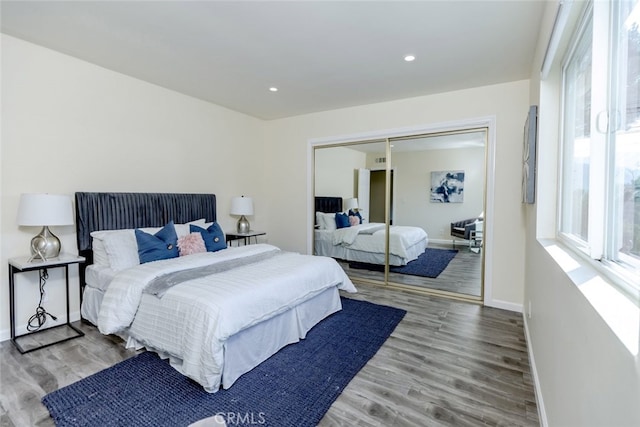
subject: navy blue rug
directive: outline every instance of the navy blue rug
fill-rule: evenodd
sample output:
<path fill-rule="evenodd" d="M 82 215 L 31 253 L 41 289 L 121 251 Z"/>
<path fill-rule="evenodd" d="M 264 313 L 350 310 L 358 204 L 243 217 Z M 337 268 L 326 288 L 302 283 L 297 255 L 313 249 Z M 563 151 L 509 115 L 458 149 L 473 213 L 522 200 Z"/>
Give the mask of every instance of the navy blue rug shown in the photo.
<path fill-rule="evenodd" d="M 242 377 L 231 388 L 212 394 L 206 393 L 201 386 L 180 374 L 153 353 L 145 352 L 45 396 L 42 400 L 49 411 L 57 426 L 186 426 L 198 420 L 209 417 L 226 420 L 228 426 L 249 425 L 302 427 L 317 425 L 331 405 L 355 375 L 379 349 L 405 315 L 405 310 L 350 299 L 342 298 L 343 310 L 328 317 L 313 328 L 304 340 L 286 347 Z"/>
<path fill-rule="evenodd" d="M 455 257 L 459 250 L 449 249 L 426 248 L 425 252 L 418 256 L 415 260 L 411 261 L 404 266 L 390 266 L 390 272 L 432 278 L 436 278 L 445 270 L 448 265 Z M 350 262 L 348 267 L 358 269 L 365 269 L 373 271 L 384 271 L 384 265 L 371 264 L 359 262 Z"/>

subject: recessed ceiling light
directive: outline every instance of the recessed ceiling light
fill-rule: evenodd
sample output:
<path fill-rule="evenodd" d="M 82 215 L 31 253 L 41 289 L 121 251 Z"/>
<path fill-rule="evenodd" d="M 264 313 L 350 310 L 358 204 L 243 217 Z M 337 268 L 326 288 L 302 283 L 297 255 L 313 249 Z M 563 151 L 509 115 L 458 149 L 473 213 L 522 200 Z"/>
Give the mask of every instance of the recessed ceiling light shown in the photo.
<path fill-rule="evenodd" d="M 278 88 L 276 87 L 271 87 L 268 89 L 272 92 L 277 92 L 278 90 Z"/>
<path fill-rule="evenodd" d="M 410 62 L 414 61 L 417 58 L 413 55 L 406 55 L 404 58 L 405 61 Z"/>

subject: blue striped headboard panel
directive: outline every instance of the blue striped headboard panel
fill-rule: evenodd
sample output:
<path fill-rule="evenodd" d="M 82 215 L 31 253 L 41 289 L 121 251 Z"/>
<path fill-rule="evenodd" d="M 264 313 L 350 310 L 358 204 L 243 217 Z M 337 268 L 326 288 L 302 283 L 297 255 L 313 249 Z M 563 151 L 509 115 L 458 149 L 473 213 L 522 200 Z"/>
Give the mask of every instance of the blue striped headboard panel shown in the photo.
<path fill-rule="evenodd" d="M 77 192 L 75 196 L 77 241 L 80 255 L 91 256 L 91 232 L 100 230 L 128 229 L 146 227 L 161 227 L 172 220 L 177 224 L 205 218 L 208 223 L 216 220 L 216 196 L 212 194 L 166 193 L 105 193 Z"/>
<path fill-rule="evenodd" d="M 342 204 L 343 200 L 342 197 L 335 197 L 315 196 L 315 212 L 320 212 L 331 213 L 342 212 Z"/>

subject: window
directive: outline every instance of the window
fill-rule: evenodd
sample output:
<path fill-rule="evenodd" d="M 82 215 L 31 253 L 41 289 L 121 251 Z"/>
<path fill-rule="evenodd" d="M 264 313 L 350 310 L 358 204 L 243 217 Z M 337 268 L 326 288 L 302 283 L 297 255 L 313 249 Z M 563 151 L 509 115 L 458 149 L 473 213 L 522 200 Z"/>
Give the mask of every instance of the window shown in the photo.
<path fill-rule="evenodd" d="M 588 7 L 563 68 L 563 112 L 561 192 L 559 230 L 560 237 L 567 243 L 602 264 L 618 282 L 636 291 L 640 289 L 640 0 L 619 0 L 610 2 L 596 1 Z"/>
<path fill-rule="evenodd" d="M 578 40 L 576 47 L 565 70 L 565 97 L 564 111 L 565 121 L 563 144 L 564 153 L 563 178 L 564 188 L 562 226 L 562 231 L 572 238 L 574 242 L 586 248 L 588 241 L 588 214 L 591 120 L 591 102 L 592 36 L 591 21 L 585 23 L 584 29 Z"/>

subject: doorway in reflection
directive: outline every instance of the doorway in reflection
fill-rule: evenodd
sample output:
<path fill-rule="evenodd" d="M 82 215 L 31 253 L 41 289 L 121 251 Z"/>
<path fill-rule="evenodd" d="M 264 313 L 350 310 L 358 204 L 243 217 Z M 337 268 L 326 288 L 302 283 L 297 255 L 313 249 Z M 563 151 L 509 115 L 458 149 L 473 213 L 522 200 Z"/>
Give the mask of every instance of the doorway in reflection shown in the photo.
<path fill-rule="evenodd" d="M 385 223 L 385 211 L 386 201 L 385 197 L 386 189 L 386 169 L 381 170 L 371 170 L 370 178 L 369 207 L 370 211 L 368 215 L 370 222 Z M 391 175 L 390 216 L 390 224 L 393 224 L 393 170 L 391 170 Z M 360 197 L 360 191 L 358 195 Z"/>

